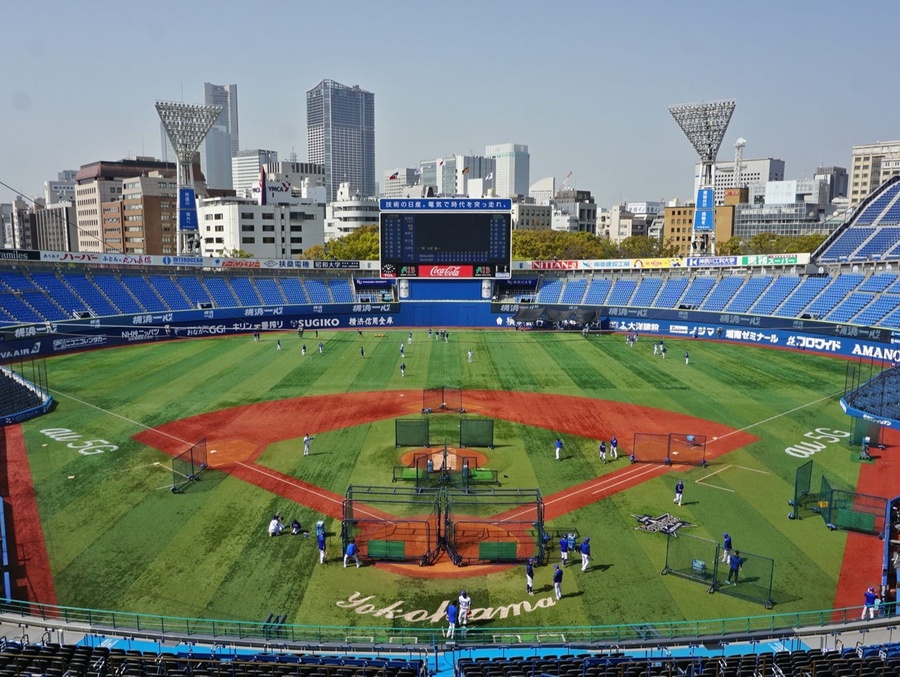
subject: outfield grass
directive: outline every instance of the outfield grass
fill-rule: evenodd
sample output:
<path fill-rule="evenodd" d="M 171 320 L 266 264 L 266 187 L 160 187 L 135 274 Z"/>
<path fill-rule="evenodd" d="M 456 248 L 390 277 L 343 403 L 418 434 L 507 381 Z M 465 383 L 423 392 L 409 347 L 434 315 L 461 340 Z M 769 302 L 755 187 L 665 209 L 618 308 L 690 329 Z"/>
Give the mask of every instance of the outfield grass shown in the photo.
<path fill-rule="evenodd" d="M 420 329 L 402 359 L 397 350 L 407 331 L 388 332 L 384 337 L 321 331 L 319 340 L 306 336 L 307 356 L 300 357 L 300 339 L 283 333 L 281 353 L 275 351 L 275 336 L 184 340 L 58 357 L 48 361 L 49 383 L 58 404 L 51 413 L 23 425 L 59 604 L 194 617 L 261 620 L 271 611 L 299 624 L 404 625 L 408 622 L 336 606 L 356 591 L 378 609 L 402 599 L 404 610 L 434 610 L 465 587 L 477 608 L 505 606 L 526 599 L 522 567 L 456 580 L 410 578 L 375 567 L 344 570 L 337 561 L 338 538 L 330 538 L 330 566 L 318 566 L 314 539 L 265 537 L 269 515 L 277 510 L 310 526 L 320 516 L 216 470 L 181 495 L 170 494 L 170 457 L 131 439 L 137 432 L 181 418 L 260 401 L 355 391 L 385 393 L 444 385 L 487 390 L 555 393 L 646 405 L 749 429 L 760 440 L 716 460 L 709 468 L 684 471 L 685 505 L 673 512 L 695 525 L 688 533 L 715 540 L 728 530 L 740 549 L 774 558 L 777 611 L 822 609 L 831 607 L 845 542 L 842 532 L 827 532 L 821 519 L 787 520 L 795 468 L 803 461 L 784 452 L 815 428 L 848 429 L 836 399 L 844 382 L 845 362 L 806 354 L 693 340 L 668 342 L 668 359 L 654 357 L 648 339 L 629 349 L 620 336 L 582 338 L 578 333 L 452 332 L 450 343 L 432 340 Z M 583 574 L 575 566 L 566 571 L 563 601 L 521 616 L 491 620 L 492 625 L 585 625 L 741 616 L 764 613 L 761 606 L 725 595 L 707 595 L 702 585 L 659 574 L 665 560 L 665 537 L 634 530 L 634 515 L 670 511 L 675 475 L 669 473 L 555 520 L 551 528 L 574 528 L 593 539 L 595 568 Z M 399 452 L 393 447 L 393 419 L 317 434 L 310 459 L 302 459 L 299 438 L 273 443 L 258 461 L 268 467 L 343 495 L 348 484 L 388 484 Z M 628 461 L 599 465 L 595 440 L 565 436 L 567 463 L 554 465 L 550 456 L 555 431 L 497 420 L 489 466 L 499 471 L 505 487 L 539 487 L 545 496 L 621 467 Z M 845 443 L 829 444 L 812 458 L 840 483 L 854 487 L 859 466 L 849 462 Z M 63 428 L 119 446 L 117 450 L 86 456 L 40 431 Z M 538 570 L 534 601 L 549 597 L 550 566 Z M 453 443 L 453 418 L 445 416 L 435 427 Z M 630 449 L 630 435 L 619 434 L 620 444 Z M 689 346 L 690 367 L 679 357 Z M 399 373 L 400 359 L 408 365 L 405 379 Z M 339 523 L 328 521 L 329 532 L 339 533 Z M 314 349 L 320 339 L 325 345 L 324 355 Z"/>

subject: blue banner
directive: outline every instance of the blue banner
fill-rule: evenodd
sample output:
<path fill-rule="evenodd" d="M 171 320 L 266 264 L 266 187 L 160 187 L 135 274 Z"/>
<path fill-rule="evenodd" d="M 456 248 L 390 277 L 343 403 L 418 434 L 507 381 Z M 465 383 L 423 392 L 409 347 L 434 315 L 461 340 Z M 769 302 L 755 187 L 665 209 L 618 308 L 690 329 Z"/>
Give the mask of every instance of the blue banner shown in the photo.
<path fill-rule="evenodd" d="M 199 227 L 196 205 L 195 194 L 193 188 L 179 188 L 178 222 L 180 230 L 187 231 L 197 231 Z"/>
<path fill-rule="evenodd" d="M 715 205 L 715 197 L 713 188 L 700 188 L 697 195 L 696 208 L 699 210 L 705 210 L 714 209 Z"/>
<path fill-rule="evenodd" d="M 511 211 L 512 199 L 500 198 L 481 198 L 477 199 L 459 198 L 414 198 L 412 199 L 380 199 L 380 209 L 384 211 Z"/>
<path fill-rule="evenodd" d="M 710 209 L 702 210 L 698 208 L 695 212 L 693 227 L 694 231 L 712 232 L 714 229 L 714 210 Z"/>

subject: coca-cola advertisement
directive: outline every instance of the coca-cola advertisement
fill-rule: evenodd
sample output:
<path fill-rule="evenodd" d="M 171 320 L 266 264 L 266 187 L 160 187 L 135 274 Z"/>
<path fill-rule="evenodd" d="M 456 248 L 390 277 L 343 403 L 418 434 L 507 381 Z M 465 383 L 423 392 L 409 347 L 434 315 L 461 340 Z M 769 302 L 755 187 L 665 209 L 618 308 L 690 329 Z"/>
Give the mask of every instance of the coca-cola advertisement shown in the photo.
<path fill-rule="evenodd" d="M 419 277 L 436 278 L 469 278 L 473 277 L 473 265 L 419 265 Z"/>

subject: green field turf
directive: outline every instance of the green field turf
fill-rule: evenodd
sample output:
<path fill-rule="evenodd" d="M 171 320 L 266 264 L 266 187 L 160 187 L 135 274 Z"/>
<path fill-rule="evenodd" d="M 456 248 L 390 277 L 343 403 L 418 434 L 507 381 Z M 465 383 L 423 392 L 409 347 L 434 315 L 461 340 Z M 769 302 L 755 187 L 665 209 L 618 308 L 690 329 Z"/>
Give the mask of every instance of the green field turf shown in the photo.
<path fill-rule="evenodd" d="M 653 357 L 649 339 L 629 349 L 620 336 L 581 337 L 578 333 L 453 332 L 450 343 L 434 341 L 418 329 L 405 357 L 407 377 L 400 377 L 398 345 L 407 331 L 376 335 L 320 331 L 320 339 L 306 338 L 307 356 L 300 357 L 300 338 L 282 333 L 283 351 L 275 352 L 275 336 L 184 340 L 58 357 L 48 361 L 49 385 L 58 404 L 50 414 L 23 424 L 59 604 L 181 616 L 260 621 L 273 612 L 297 624 L 429 626 L 371 612 L 403 599 L 403 611 L 435 610 L 466 587 L 477 609 L 551 599 L 550 576 L 558 555 L 551 549 L 550 566 L 537 569 L 535 598 L 525 596 L 522 566 L 463 579 L 410 578 L 375 567 L 343 570 L 338 560 L 339 538 L 329 538 L 331 564 L 319 567 L 314 538 L 266 538 L 265 527 L 276 509 L 310 527 L 320 516 L 217 470 L 179 495 L 171 494 L 171 458 L 132 439 L 141 430 L 193 415 L 266 400 L 346 392 L 408 390 L 449 384 L 467 389 L 549 392 L 652 406 L 749 429 L 760 441 L 715 460 L 710 466 L 681 472 L 686 486 L 684 507 L 671 511 L 694 525 L 687 533 L 715 540 L 728 530 L 741 550 L 775 558 L 775 608 L 782 612 L 831 608 L 846 535 L 826 530 L 821 519 L 787 520 L 795 468 L 804 461 L 784 452 L 816 428 L 847 430 L 848 422 L 836 402 L 844 383 L 845 362 L 799 353 L 692 340 L 667 342 L 669 358 Z M 765 613 L 762 606 L 722 594 L 708 595 L 702 585 L 659 573 L 665 561 L 665 536 L 636 531 L 634 515 L 670 512 L 676 473 L 669 473 L 565 516 L 547 526 L 592 536 L 594 567 L 584 574 L 575 565 L 566 571 L 563 600 L 521 615 L 495 616 L 489 623 L 500 626 L 566 626 L 745 616 Z M 318 434 L 311 458 L 302 459 L 299 438 L 271 444 L 258 461 L 265 466 L 343 495 L 348 484 L 389 484 L 397 457 L 392 419 Z M 565 436 L 567 463 L 554 464 L 551 453 L 554 431 L 498 420 L 489 466 L 498 471 L 505 487 L 539 487 L 545 497 L 601 474 L 622 469 L 628 459 L 600 466 L 594 440 Z M 839 484 L 854 487 L 859 464 L 849 463 L 846 442 L 830 444 L 811 458 Z M 67 428 L 86 440 L 105 440 L 119 449 L 86 456 L 42 431 Z M 434 417 L 433 435 L 455 444 L 453 417 Z M 356 592 L 369 606 L 338 605 Z M 341 524 L 329 519 L 328 532 L 338 534 Z M 318 448 L 339 449 L 340 453 L 315 455 Z M 630 436 L 619 435 L 622 447 L 631 448 Z M 691 366 L 679 356 L 689 346 Z M 321 339 L 326 347 L 321 356 L 314 347 Z"/>

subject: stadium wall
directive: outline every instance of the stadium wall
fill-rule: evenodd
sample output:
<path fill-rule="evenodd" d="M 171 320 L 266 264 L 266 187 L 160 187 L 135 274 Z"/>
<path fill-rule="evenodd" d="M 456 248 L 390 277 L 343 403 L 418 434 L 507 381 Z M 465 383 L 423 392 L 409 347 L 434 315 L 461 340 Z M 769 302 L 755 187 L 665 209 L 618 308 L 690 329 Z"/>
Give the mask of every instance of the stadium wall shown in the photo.
<path fill-rule="evenodd" d="M 75 351 L 171 339 L 246 334 L 256 331 L 295 331 L 299 328 L 344 330 L 361 329 L 367 330 L 416 327 L 453 328 L 514 328 L 513 317 L 521 306 L 482 301 L 454 302 L 407 301 L 400 303 L 366 304 L 343 304 L 225 308 L 141 314 L 17 326 L 0 330 L 0 364 L 31 357 L 50 356 Z M 733 342 L 803 350 L 821 354 L 860 357 L 900 363 L 900 332 L 804 320 L 679 310 L 598 307 L 602 328 L 617 331 L 635 331 L 642 335 L 654 335 L 693 340 L 715 339 Z M 553 306 L 564 310 L 572 306 Z"/>

